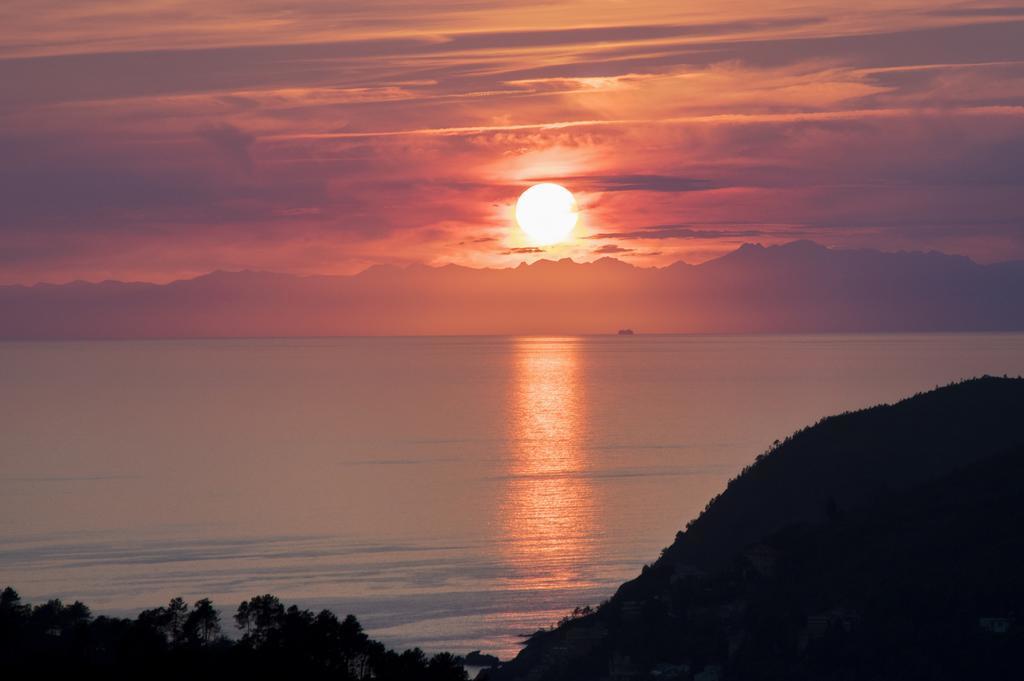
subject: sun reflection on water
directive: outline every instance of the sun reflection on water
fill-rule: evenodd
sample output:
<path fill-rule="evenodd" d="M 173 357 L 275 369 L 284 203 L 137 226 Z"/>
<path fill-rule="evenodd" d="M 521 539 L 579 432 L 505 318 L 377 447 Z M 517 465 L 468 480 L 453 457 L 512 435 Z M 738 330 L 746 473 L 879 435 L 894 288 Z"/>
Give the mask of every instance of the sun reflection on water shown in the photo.
<path fill-rule="evenodd" d="M 518 588 L 548 589 L 582 585 L 586 581 L 581 573 L 592 552 L 595 532 L 595 503 L 591 481 L 587 478 L 588 460 L 584 445 L 587 418 L 582 364 L 577 339 L 529 338 L 516 341 L 509 404 L 510 455 L 507 469 L 508 481 L 501 502 L 501 519 L 504 539 L 502 551 L 513 568 Z"/>

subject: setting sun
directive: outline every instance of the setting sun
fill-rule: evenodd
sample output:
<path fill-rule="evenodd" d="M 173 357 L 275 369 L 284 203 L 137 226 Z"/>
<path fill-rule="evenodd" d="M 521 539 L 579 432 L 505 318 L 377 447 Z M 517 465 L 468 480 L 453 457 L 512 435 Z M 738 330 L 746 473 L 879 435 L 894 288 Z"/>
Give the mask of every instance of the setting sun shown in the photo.
<path fill-rule="evenodd" d="M 578 217 L 578 209 L 576 201 L 572 193 L 562 186 L 552 183 L 540 183 L 532 186 L 523 192 L 518 199 L 515 210 L 516 221 L 531 241 L 539 245 L 549 245 L 561 242 L 568 238 L 576 224 Z"/>

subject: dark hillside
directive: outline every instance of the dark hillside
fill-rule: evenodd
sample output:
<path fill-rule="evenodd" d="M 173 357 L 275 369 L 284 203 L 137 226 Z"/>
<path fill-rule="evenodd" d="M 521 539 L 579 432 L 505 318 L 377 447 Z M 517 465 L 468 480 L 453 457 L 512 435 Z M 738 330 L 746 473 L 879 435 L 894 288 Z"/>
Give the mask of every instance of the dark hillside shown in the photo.
<path fill-rule="evenodd" d="M 687 529 L 665 553 L 663 561 L 690 562 L 706 568 L 719 565 L 745 546 L 776 530 L 794 523 L 824 521 L 829 513 L 863 505 L 876 498 L 935 477 L 976 460 L 1024 444 L 1024 379 L 985 377 L 941 388 L 896 403 L 830 417 L 794 435 L 760 458 L 731 483 Z"/>
<path fill-rule="evenodd" d="M 655 563 L 592 614 L 573 619 L 554 630 L 536 633 L 518 657 L 493 674 L 493 679 L 772 679 L 1005 678 L 1010 666 L 1021 664 L 1022 632 L 1012 613 L 1024 613 L 1024 540 L 1019 529 L 1024 526 L 1024 380 L 986 377 L 941 388 L 894 404 L 828 418 L 779 444 L 736 479 Z"/>

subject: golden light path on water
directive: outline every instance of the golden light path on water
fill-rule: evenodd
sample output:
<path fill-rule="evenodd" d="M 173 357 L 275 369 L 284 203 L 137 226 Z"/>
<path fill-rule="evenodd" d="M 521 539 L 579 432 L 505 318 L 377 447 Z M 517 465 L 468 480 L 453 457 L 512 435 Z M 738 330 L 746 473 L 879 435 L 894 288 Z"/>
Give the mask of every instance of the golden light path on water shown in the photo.
<path fill-rule="evenodd" d="M 516 341 L 509 404 L 510 451 L 506 488 L 501 500 L 502 552 L 506 562 L 515 571 L 517 586 L 538 590 L 586 586 L 582 582 L 581 567 L 587 564 L 593 553 L 597 505 L 592 484 L 586 475 L 589 465 L 585 442 L 587 412 L 583 368 L 577 339 L 524 338 Z"/>

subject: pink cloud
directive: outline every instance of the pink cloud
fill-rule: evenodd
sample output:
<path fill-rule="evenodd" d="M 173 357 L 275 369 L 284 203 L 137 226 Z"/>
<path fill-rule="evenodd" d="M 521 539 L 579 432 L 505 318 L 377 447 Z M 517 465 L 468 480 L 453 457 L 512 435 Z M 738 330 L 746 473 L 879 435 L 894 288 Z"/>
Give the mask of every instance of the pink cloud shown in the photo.
<path fill-rule="evenodd" d="M 530 181 L 553 178 L 575 191 L 583 211 L 574 242 L 556 247 L 551 256 L 585 258 L 626 251 L 653 264 L 705 259 L 753 236 L 768 243 L 806 236 L 831 245 L 952 250 L 986 261 L 1024 255 L 1024 210 L 1019 198 L 1024 182 L 1024 48 L 1019 41 L 1022 17 L 979 7 L 907 1 L 900 12 L 863 12 L 854 20 L 834 17 L 830 1 L 807 5 L 797 14 L 758 4 L 700 11 L 647 1 L 628 8 L 576 1 L 575 12 L 539 3 L 518 13 L 514 26 L 502 9 L 456 4 L 335 12 L 335 3 L 303 3 L 282 26 L 269 30 L 274 3 L 223 2 L 238 23 L 230 26 L 215 13 L 165 13 L 159 32 L 142 22 L 145 8 L 106 8 L 100 22 L 65 22 L 81 5 L 54 1 L 35 13 L 11 8 L 1 30 L 0 92 L 0 282 L 117 277 L 163 280 L 220 268 L 257 268 L 305 273 L 354 271 L 376 262 L 454 262 L 478 266 L 515 264 L 530 247 L 510 219 L 515 197 Z"/>

